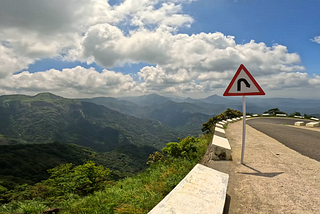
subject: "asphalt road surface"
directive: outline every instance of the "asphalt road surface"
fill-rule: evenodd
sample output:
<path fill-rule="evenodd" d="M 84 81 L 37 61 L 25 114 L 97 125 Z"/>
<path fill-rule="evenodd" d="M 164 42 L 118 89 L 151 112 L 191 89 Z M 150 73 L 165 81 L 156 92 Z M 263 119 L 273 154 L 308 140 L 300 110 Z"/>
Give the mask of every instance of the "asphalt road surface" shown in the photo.
<path fill-rule="evenodd" d="M 304 155 L 314 159 L 320 162 L 320 132 L 292 127 L 286 125 L 284 124 L 294 125 L 294 121 L 295 122 L 304 120 L 299 119 L 287 118 L 256 118 L 247 120 L 247 124 L 259 131 L 275 139 L 283 144 L 288 147 Z M 306 122 L 311 122 L 313 121 L 306 120 Z M 316 127 L 312 129 L 320 129 Z"/>

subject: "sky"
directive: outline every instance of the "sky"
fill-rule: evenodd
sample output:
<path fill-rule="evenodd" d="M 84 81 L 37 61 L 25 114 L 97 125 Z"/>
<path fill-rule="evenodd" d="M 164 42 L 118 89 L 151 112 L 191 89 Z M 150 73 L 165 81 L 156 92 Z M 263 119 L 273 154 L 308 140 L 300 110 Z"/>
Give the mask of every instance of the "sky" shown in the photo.
<path fill-rule="evenodd" d="M 320 0 L 314 0 L 173 0 L 101 0 L 0 0 L 0 95 L 13 94 L 23 94 L 34 95 L 41 92 L 50 92 L 67 98 L 78 98 L 104 96 L 118 97 L 142 95 L 156 93 L 166 96 L 176 96 L 202 98 L 215 94 L 222 95 L 240 65 L 244 64 L 265 92 L 267 97 L 284 97 L 310 99 L 320 99 Z"/>

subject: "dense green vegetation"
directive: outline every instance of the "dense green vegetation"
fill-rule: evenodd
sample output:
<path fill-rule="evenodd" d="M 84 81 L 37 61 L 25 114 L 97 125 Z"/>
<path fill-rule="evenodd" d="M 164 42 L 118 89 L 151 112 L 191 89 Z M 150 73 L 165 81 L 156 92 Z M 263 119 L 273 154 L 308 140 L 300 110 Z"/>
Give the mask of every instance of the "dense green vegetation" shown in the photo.
<path fill-rule="evenodd" d="M 156 148 L 148 146 L 138 146 L 131 144 L 122 146 L 110 152 L 100 153 L 93 151 L 92 149 L 73 144 L 66 144 L 55 142 L 56 143 L 39 144 L 4 145 L 0 147 L 0 166 L 1 170 L 0 185 L 10 190 L 16 186 L 26 184 L 31 185 L 46 179 L 49 177 L 48 170 L 61 164 L 72 163 L 76 166 L 91 160 L 97 164 L 111 169 L 113 171 L 110 175 L 113 180 L 117 180 L 124 177 L 131 176 L 147 168 L 146 161 L 149 155 L 157 150 Z"/>
<path fill-rule="evenodd" d="M 0 96 L 0 145 L 28 143 L 48 143 L 56 141 L 64 143 L 72 143 L 92 148 L 97 151 L 101 152 L 110 151 L 120 146 L 129 144 L 142 145 L 148 145 L 161 149 L 168 142 L 176 139 L 176 136 L 181 136 L 178 131 L 173 131 L 158 121 L 147 119 L 137 118 L 114 111 L 104 106 L 77 100 L 67 99 L 48 93 L 43 93 L 35 96 L 13 95 Z"/>
<path fill-rule="evenodd" d="M 207 122 L 203 123 L 202 129 L 201 130 L 206 133 L 213 133 L 214 131 L 215 124 L 219 121 L 225 120 L 231 118 L 240 117 L 242 114 L 242 112 L 228 108 L 228 109 L 218 115 L 214 116 L 215 117 L 209 118 L 209 120 Z"/>
<path fill-rule="evenodd" d="M 196 163 L 200 161 L 206 150 L 212 136 L 206 135 L 198 138 L 188 137 L 177 142 L 168 143 L 166 147 L 162 149 L 163 153 L 157 152 L 150 156 L 148 161 L 153 160 L 151 166 L 144 172 L 132 177 L 117 181 L 112 181 L 110 169 L 95 165 L 91 160 L 82 165 L 76 166 L 72 164 L 63 164 L 48 171 L 50 175 L 48 179 L 34 185 L 25 185 L 10 191 L 6 191 L 1 185 L 0 190 L 5 194 L 10 202 L 0 207 L 0 213 L 39 213 L 49 208 L 56 207 L 60 207 L 64 208 L 61 213 L 73 213 L 77 214 L 82 213 L 146 213 L 149 211 L 178 184 L 183 177 L 191 170 Z"/>

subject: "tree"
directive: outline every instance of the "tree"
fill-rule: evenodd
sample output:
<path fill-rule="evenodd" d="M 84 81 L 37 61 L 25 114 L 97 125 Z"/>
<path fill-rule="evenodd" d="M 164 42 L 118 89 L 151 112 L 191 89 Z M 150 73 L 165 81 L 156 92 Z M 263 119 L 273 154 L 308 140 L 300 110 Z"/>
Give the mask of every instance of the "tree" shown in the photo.
<path fill-rule="evenodd" d="M 197 158 L 198 154 L 197 152 L 198 150 L 198 143 L 200 140 L 193 137 L 189 137 L 189 136 L 185 138 L 178 143 L 176 142 L 171 142 L 169 143 L 162 149 L 163 153 L 164 153 L 176 158 L 179 157 L 183 157 L 188 159 L 192 159 Z"/>
<path fill-rule="evenodd" d="M 108 178 L 108 176 L 111 172 L 111 170 L 102 166 L 96 166 L 94 162 L 90 161 L 82 165 L 75 167 L 71 164 L 63 164 L 59 166 L 49 170 L 48 171 L 51 175 L 49 179 L 44 182 L 50 187 L 52 193 L 54 192 L 58 195 L 66 195 L 71 193 L 81 195 L 86 195 L 102 188 L 104 186 L 102 185 Z"/>
<path fill-rule="evenodd" d="M 235 110 L 229 108 L 224 111 L 224 112 L 219 114 L 219 115 L 214 116 L 213 118 L 209 118 L 208 122 L 204 123 L 203 124 L 202 129 L 201 127 L 202 132 L 208 133 L 212 133 L 214 132 L 215 124 L 219 121 L 226 120 L 226 119 L 238 117 L 242 115 L 241 111 Z"/>
<path fill-rule="evenodd" d="M 274 109 L 268 109 L 270 110 L 263 112 L 265 113 L 272 114 L 270 115 L 283 114 L 287 114 L 285 112 L 281 111 L 277 108 L 272 108 Z"/>
<path fill-rule="evenodd" d="M 296 112 L 296 111 L 288 116 L 292 117 L 297 116 L 301 116 L 301 113 L 300 112 Z"/>

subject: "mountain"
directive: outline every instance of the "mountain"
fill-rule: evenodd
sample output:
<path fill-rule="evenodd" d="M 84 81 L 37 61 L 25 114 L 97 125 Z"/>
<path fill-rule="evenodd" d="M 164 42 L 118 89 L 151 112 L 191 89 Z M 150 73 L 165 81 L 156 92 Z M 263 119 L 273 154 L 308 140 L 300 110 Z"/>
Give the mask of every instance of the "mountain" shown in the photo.
<path fill-rule="evenodd" d="M 212 104 L 234 104 L 235 102 L 234 100 L 219 96 L 215 94 L 215 95 L 210 96 L 204 99 L 200 99 L 199 101 Z"/>
<path fill-rule="evenodd" d="M 48 143 L 56 141 L 64 143 L 72 143 L 92 148 L 97 151 L 103 152 L 112 150 L 123 145 L 131 144 L 140 145 L 149 145 L 161 149 L 169 141 L 175 140 L 179 137 L 180 133 L 172 130 L 158 121 L 147 119 L 138 118 L 120 113 L 101 105 L 77 100 L 67 99 L 48 93 L 43 93 L 35 96 L 15 95 L 8 95 L 0 96 L 0 144 L 39 143 Z"/>
<path fill-rule="evenodd" d="M 96 104 L 105 106 L 113 110 L 118 112 L 136 117 L 142 118 L 146 118 L 146 115 L 148 111 L 148 108 L 146 107 L 142 107 L 135 103 L 130 101 L 124 100 L 119 100 L 115 98 L 109 97 L 95 97 L 97 98 L 84 99 L 80 99 L 78 100 L 95 103 Z"/>
<path fill-rule="evenodd" d="M 61 164 L 72 163 L 75 165 L 80 165 L 90 160 L 99 165 L 101 165 L 112 170 L 112 179 L 118 179 L 133 175 L 149 166 L 146 163 L 150 154 L 157 150 L 153 147 L 147 146 L 141 146 L 141 147 L 131 144 L 122 146 L 110 152 L 100 153 L 96 152 L 89 148 L 73 144 L 69 144 L 54 142 L 55 143 L 39 144 L 29 144 L 7 145 L 1 146 L 0 153 L 0 163 L 1 171 L 0 184 L 9 189 L 13 189 L 16 185 L 29 184 L 33 184 L 46 179 L 49 177 L 47 170 L 55 167 Z"/>
<path fill-rule="evenodd" d="M 287 113 L 294 113 L 295 111 L 299 112 L 303 114 L 319 114 L 320 112 L 320 100 L 303 99 L 285 98 L 257 98 L 249 97 L 246 99 L 248 105 L 254 106 L 258 110 L 255 112 L 251 111 L 251 112 L 256 113 L 261 113 L 269 109 L 274 108 L 278 108 L 282 111 L 286 112 Z"/>
<path fill-rule="evenodd" d="M 134 103 L 135 103 L 140 106 L 150 106 L 162 104 L 172 99 L 163 96 L 157 95 L 159 94 L 148 94 L 150 95 L 146 95 L 134 97 L 127 97 L 119 98 L 119 100 L 125 100 L 130 101 Z"/>
<path fill-rule="evenodd" d="M 200 111 L 204 111 L 204 108 L 194 104 L 190 103 L 177 103 L 172 101 L 168 101 L 163 104 L 158 106 L 151 112 L 149 117 L 160 121 L 164 124 L 173 128 L 177 130 L 182 131 L 190 135 L 196 135 L 201 134 L 202 123 L 206 122 L 211 116 L 203 113 L 199 113 Z"/>

